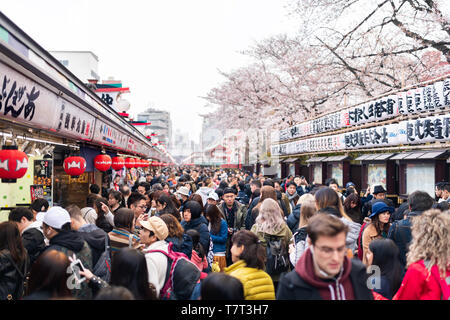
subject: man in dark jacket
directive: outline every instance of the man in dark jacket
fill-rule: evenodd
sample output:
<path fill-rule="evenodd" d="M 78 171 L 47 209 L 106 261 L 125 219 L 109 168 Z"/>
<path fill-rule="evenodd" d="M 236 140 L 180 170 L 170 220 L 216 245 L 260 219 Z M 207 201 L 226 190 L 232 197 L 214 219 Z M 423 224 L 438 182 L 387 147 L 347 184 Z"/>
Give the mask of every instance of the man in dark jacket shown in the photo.
<path fill-rule="evenodd" d="M 105 246 L 106 242 L 109 246 L 110 244 L 109 237 L 107 233 L 95 225 L 93 224 L 89 224 L 83 219 L 80 208 L 75 205 L 69 205 L 66 209 L 70 215 L 71 221 L 71 229 L 80 232 L 84 239 L 88 244 L 91 250 L 92 254 L 92 264 L 94 267 L 97 263 L 100 257 L 106 250 Z"/>
<path fill-rule="evenodd" d="M 386 198 L 386 193 L 387 191 L 380 185 L 376 185 L 378 186 L 374 186 L 373 197 L 372 199 L 364 204 L 362 208 L 362 219 L 369 216 L 371 212 L 372 206 L 375 202 L 382 201 L 386 203 L 389 207 L 395 207 L 392 201 L 392 200 Z"/>
<path fill-rule="evenodd" d="M 21 234 L 24 247 L 25 247 L 28 253 L 29 257 L 30 266 L 36 261 L 40 254 L 44 251 L 46 246 L 45 244 L 43 232 L 41 227 L 43 222 L 39 221 L 33 221 L 34 216 L 31 210 L 27 208 L 19 207 L 10 212 L 9 217 L 9 221 L 12 221 L 16 223 Z"/>
<path fill-rule="evenodd" d="M 277 300 L 373 300 L 373 295 L 367 284 L 368 278 L 365 267 L 359 260 L 346 258 L 346 239 L 348 228 L 340 219 L 328 214 L 316 214 L 309 222 L 307 229 L 309 247 L 298 261 L 294 270 L 290 272 L 280 280 L 277 292 Z"/>
<path fill-rule="evenodd" d="M 71 229 L 71 221 L 69 213 L 63 207 L 53 207 L 45 213 L 43 221 L 43 231 L 46 238 L 49 239 L 50 244 L 46 250 L 56 250 L 62 252 L 72 259 L 73 255 L 82 262 L 84 268 L 91 270 L 93 269 L 92 260 L 92 252 L 88 245 L 84 240 L 81 234 Z M 92 298 L 92 291 L 88 286 L 86 282 L 78 283 L 74 274 L 72 274 L 68 280 L 73 297 L 79 299 L 86 299 L 88 300 Z M 74 270 L 74 273 L 80 271 Z"/>
<path fill-rule="evenodd" d="M 417 216 L 421 214 L 425 211 L 431 209 L 434 203 L 434 199 L 426 192 L 422 191 L 415 191 L 409 195 L 408 200 L 409 208 L 409 212 L 403 220 L 395 221 L 391 226 L 388 233 L 388 238 L 393 240 L 397 246 L 399 250 L 399 259 L 403 266 L 406 266 L 406 255 L 408 251 L 408 248 L 412 238 L 411 231 L 411 217 Z"/>
<path fill-rule="evenodd" d="M 250 200 L 246 193 L 245 188 L 245 183 L 244 181 L 240 181 L 238 184 L 238 194 L 236 200 L 237 200 L 241 203 L 248 206 Z"/>

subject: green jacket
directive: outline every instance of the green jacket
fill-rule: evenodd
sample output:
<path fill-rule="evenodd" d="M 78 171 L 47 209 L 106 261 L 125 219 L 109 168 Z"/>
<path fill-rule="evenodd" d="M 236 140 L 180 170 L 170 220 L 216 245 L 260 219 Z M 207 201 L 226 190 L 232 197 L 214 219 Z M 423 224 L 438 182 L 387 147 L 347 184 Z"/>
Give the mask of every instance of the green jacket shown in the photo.
<path fill-rule="evenodd" d="M 234 205 L 237 205 L 237 209 L 235 213 L 234 225 L 232 226 L 228 226 L 233 228 L 237 231 L 238 230 L 245 230 L 245 220 L 247 213 L 247 206 L 244 205 L 235 200 Z M 218 206 L 219 209 L 222 214 L 222 216 L 228 224 L 227 216 L 226 218 L 225 210 L 224 206 L 226 206 L 225 202 L 221 202 Z"/>

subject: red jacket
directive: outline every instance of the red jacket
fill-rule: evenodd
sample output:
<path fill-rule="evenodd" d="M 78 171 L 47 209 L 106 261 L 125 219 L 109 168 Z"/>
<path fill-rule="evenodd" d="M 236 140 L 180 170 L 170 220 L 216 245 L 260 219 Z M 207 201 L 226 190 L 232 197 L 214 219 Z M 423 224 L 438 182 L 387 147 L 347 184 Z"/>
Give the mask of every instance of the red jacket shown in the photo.
<path fill-rule="evenodd" d="M 410 265 L 406 273 L 399 289 L 392 299 L 395 300 L 440 300 L 447 294 L 448 296 L 449 286 L 445 280 L 440 277 L 437 266 L 435 264 L 431 269 L 431 273 L 426 267 L 423 260 L 421 260 Z M 446 270 L 446 278 L 450 276 L 450 270 Z"/>

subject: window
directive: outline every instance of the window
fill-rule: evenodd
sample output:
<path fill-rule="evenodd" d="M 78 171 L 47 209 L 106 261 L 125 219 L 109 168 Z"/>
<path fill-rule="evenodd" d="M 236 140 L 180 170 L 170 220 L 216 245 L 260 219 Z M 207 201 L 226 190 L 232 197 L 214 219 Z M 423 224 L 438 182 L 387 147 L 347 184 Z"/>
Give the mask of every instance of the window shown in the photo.
<path fill-rule="evenodd" d="M 384 164 L 369 164 L 368 167 L 368 184 L 370 185 L 371 191 L 372 192 L 375 185 L 382 185 L 385 190 L 386 188 L 386 165 Z"/>
<path fill-rule="evenodd" d="M 313 180 L 315 184 L 322 184 L 322 165 L 320 164 L 318 165 L 314 165 L 313 177 L 315 179 Z"/>
<path fill-rule="evenodd" d="M 341 188 L 343 185 L 343 167 L 342 163 L 338 163 L 340 164 L 333 164 L 332 167 L 332 178 L 334 178 L 338 183 Z"/>
<path fill-rule="evenodd" d="M 407 195 L 415 191 L 420 190 L 429 193 L 431 197 L 435 198 L 434 190 L 435 186 L 435 168 L 434 164 L 422 163 L 408 163 L 406 169 Z"/>

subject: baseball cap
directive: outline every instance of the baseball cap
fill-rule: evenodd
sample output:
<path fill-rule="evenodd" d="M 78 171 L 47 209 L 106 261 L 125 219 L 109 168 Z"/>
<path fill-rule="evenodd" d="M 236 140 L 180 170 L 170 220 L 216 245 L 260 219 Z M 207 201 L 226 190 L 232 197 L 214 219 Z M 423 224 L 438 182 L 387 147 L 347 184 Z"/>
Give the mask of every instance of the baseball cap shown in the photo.
<path fill-rule="evenodd" d="M 160 218 L 156 216 L 152 216 L 146 221 L 141 221 L 140 223 L 142 227 L 153 232 L 159 240 L 165 240 L 168 236 L 169 233 L 168 228 L 165 222 Z"/>
<path fill-rule="evenodd" d="M 216 201 L 220 200 L 219 199 L 218 195 L 216 195 L 218 194 L 214 192 L 210 192 L 207 197 L 207 199 L 212 199 Z"/>
<path fill-rule="evenodd" d="M 62 226 L 66 224 L 67 223 L 71 223 L 70 215 L 69 215 L 68 211 L 61 207 L 56 206 L 51 208 L 45 213 L 43 220 L 44 223 L 53 228 L 58 229 L 62 229 Z"/>

